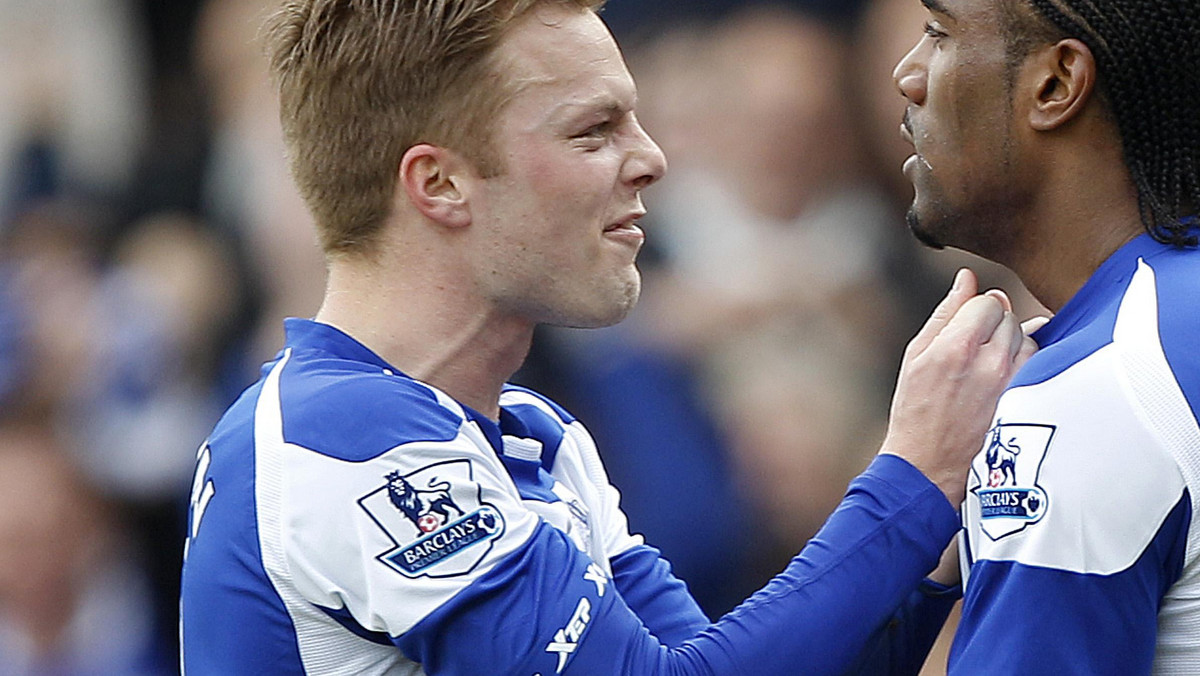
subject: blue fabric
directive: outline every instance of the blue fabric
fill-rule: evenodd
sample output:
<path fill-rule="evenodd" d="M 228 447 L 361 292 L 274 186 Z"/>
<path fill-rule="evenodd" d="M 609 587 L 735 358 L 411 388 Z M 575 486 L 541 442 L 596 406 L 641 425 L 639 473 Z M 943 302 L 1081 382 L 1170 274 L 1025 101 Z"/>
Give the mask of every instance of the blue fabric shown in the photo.
<path fill-rule="evenodd" d="M 655 548 L 643 545 L 622 553 L 611 561 L 614 584 L 624 600 L 658 640 L 668 647 L 675 647 L 698 634 L 710 622 L 688 591 L 687 586 L 673 575 L 671 566 Z"/>
<path fill-rule="evenodd" d="M 1013 560 L 972 560 L 963 613 L 950 660 L 951 674 L 1058 674 L 1119 675 L 1148 674 L 1155 656 L 1159 608 L 1169 587 L 1179 579 L 1192 512 L 1188 490 L 1157 530 L 1153 541 L 1130 568 L 1108 576 L 1037 567 Z M 1139 258 L 1152 269 L 1157 290 L 1158 335 L 1175 382 L 1162 383 L 1165 389 L 1178 384 L 1195 418 L 1200 411 L 1200 313 L 1196 312 L 1200 289 L 1200 251 L 1161 244 L 1143 233 L 1112 254 L 1050 322 L 1033 336 L 1042 348 L 1017 375 L 1009 388 L 1045 384 L 1112 342 L 1117 313 L 1138 268 Z M 1081 515 L 1081 538 L 1114 537 L 1103 526 Z M 1139 454 L 1163 452 L 1156 448 L 1129 448 L 1130 471 L 1136 471 Z M 1052 395 L 1068 402 L 1088 395 L 1059 388 Z M 1149 499 L 1146 495 L 1124 495 L 1117 491 L 1112 498 L 1124 502 Z M 1114 392 L 1126 385 L 1113 381 Z M 1102 419 L 1092 424 L 1112 426 Z"/>
<path fill-rule="evenodd" d="M 954 642 L 950 658 L 950 674 L 987 674 L 991 676 L 1126 676 L 1149 674 L 1155 651 L 1157 616 L 1160 599 L 1182 570 L 1188 524 L 1192 518 L 1190 496 L 1186 491 L 1148 548 L 1132 567 L 1115 575 L 1100 576 L 1029 566 L 1014 562 L 981 561 L 973 566 L 958 634 L 968 639 Z"/>
<path fill-rule="evenodd" d="M 182 643 L 189 648 L 184 654 L 185 670 L 191 676 L 246 674 L 301 674 L 299 649 L 288 613 L 267 579 L 260 550 L 256 517 L 254 453 L 248 438 L 254 414 L 254 405 L 261 383 L 248 390 L 228 411 L 209 442 L 214 462 L 200 481 L 212 481 L 221 498 L 210 501 L 203 515 L 203 527 L 190 543 L 182 577 Z M 254 640 L 231 642 L 225 640 L 230 622 L 236 622 L 254 632 Z M 198 517 L 190 513 L 189 524 Z"/>
<path fill-rule="evenodd" d="M 921 670 L 953 607 L 961 597 L 961 587 L 948 587 L 926 580 L 917 590 L 913 591 L 900 609 L 876 634 L 870 641 L 858 664 L 847 673 L 869 676 L 873 674 L 916 674 Z"/>
<path fill-rule="evenodd" d="M 819 534 L 779 576 L 730 614 L 673 648 L 660 642 L 619 592 L 610 586 L 604 592 L 584 575 L 590 561 L 560 532 L 544 524 L 520 556 L 478 580 L 396 642 L 431 675 L 471 675 L 483 673 L 557 673 L 586 675 L 727 674 L 792 675 L 800 671 L 811 676 L 845 674 L 935 563 L 958 526 L 954 511 L 941 493 L 903 459 L 882 455 L 852 484 L 847 497 Z M 587 599 L 587 622 L 573 651 L 561 662 L 543 641 L 567 625 L 583 599 Z M 674 592 L 673 599 L 651 614 L 656 617 L 677 616 L 668 644 L 699 624 L 685 597 Z M 911 673 L 920 660 L 908 657 L 902 671 L 861 671 L 875 675 Z M 632 597 L 643 609 L 648 595 L 637 589 Z M 929 612 L 909 609 L 909 617 L 930 617 Z M 646 568 L 643 552 L 635 566 Z"/>
<path fill-rule="evenodd" d="M 408 378 L 356 341 L 333 327 L 306 320 L 290 319 L 285 323 L 289 345 L 300 359 L 309 359 L 303 378 L 294 379 L 281 393 L 285 440 L 291 443 L 349 461 L 367 461 L 401 444 L 419 441 L 448 441 L 457 435 L 462 418 L 439 405 L 433 391 Z M 410 405 L 419 415 L 397 415 L 396 407 Z M 384 369 L 398 376 L 387 380 L 377 377 Z M 311 421 L 320 419 L 323 423 L 315 426 Z"/>
<path fill-rule="evenodd" d="M 897 617 L 934 617 L 918 608 L 904 606 L 914 590 L 958 529 L 956 514 L 941 492 L 910 464 L 894 456 L 880 456 L 851 486 L 845 499 L 815 539 L 772 582 L 715 624 L 708 625 L 684 587 L 651 548 L 633 548 L 610 560 L 615 575 L 611 580 L 561 531 L 542 520 L 531 537 L 396 636 L 385 637 L 337 607 L 318 608 L 351 632 L 376 644 L 391 642 L 432 676 L 513 673 L 611 675 L 698 674 L 842 674 L 879 641 L 905 634 L 880 630 Z M 216 491 L 203 514 L 190 515 L 197 528 L 184 569 L 182 620 L 187 672 L 192 676 L 302 672 L 295 625 L 264 568 L 257 529 L 255 410 L 263 384 L 254 385 L 229 409 L 209 440 L 210 456 L 202 455 L 196 487 L 211 481 Z M 387 366 L 345 335 L 309 321 L 288 324 L 292 360 L 282 369 L 279 388 L 286 441 L 301 446 L 325 440 L 332 446 L 309 447 L 313 452 L 352 462 L 365 461 L 398 438 L 417 440 L 413 429 L 442 438 L 465 422 L 430 399 L 429 389 L 380 372 Z M 496 431 L 531 432 L 535 438 L 552 439 L 543 410 L 517 405 L 497 425 L 466 411 L 495 442 Z M 542 475 L 523 481 L 519 473 L 511 478 L 536 490 Z M 286 523 L 286 529 L 318 528 L 320 524 Z M 913 673 L 905 669 L 882 672 L 872 665 L 871 675 Z M 373 565 L 370 550 L 352 560 Z M 391 409 L 373 400 L 387 395 Z M 342 505 L 358 510 L 362 501 Z"/>
<path fill-rule="evenodd" d="M 1193 250 L 1163 249 L 1149 259 L 1157 272 L 1160 338 L 1167 361 L 1196 419 L 1200 421 L 1200 274 L 1196 273 L 1200 252 Z"/>

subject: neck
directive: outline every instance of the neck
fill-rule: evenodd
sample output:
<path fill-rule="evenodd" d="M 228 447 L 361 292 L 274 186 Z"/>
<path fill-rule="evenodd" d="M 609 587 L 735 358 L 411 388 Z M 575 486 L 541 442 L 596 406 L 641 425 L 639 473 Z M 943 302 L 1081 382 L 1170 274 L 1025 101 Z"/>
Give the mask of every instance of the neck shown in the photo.
<path fill-rule="evenodd" d="M 1071 222 L 1065 222 L 1061 216 L 1049 221 L 1038 221 L 1042 235 L 1029 238 L 1029 246 L 1023 251 L 1017 252 L 1009 266 L 1017 274 L 1034 297 L 1052 312 L 1058 312 L 1082 287 L 1101 265 L 1118 249 L 1142 232 L 1139 216 L 1135 207 L 1132 212 L 1119 215 L 1115 213 L 1071 216 Z"/>
<path fill-rule="evenodd" d="M 463 281 L 440 277 L 431 266 L 382 263 L 356 258 L 332 260 L 325 298 L 316 320 L 333 326 L 350 335 L 409 376 L 442 390 L 459 402 L 495 420 L 499 415 L 499 398 L 502 387 L 525 360 L 532 340 L 533 324 L 502 316 L 472 299 L 466 291 L 456 294 L 454 290 L 463 287 Z"/>
<path fill-rule="evenodd" d="M 1104 261 L 1118 249 L 1143 232 L 1136 189 L 1124 166 L 1118 144 L 1107 148 L 1072 153 L 1050 148 L 1036 175 L 1041 186 L 1022 212 L 1012 215 L 1022 234 L 1001 262 L 1016 272 L 1027 288 L 1045 307 L 1056 313 L 1074 296 Z"/>

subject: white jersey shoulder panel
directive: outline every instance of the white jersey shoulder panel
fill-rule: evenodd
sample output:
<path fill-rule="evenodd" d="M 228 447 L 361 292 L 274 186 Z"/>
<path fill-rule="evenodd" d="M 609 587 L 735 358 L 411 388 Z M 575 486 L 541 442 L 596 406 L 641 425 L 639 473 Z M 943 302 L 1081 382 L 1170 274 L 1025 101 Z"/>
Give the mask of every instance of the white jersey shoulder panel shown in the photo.
<path fill-rule="evenodd" d="M 964 511 L 972 560 L 1010 561 L 1080 573 L 1112 574 L 1129 568 L 1139 557 L 1190 483 L 1195 501 L 1197 463 L 1185 457 L 1200 447 L 1200 431 L 1166 361 L 1158 335 L 1154 272 L 1142 263 L 1120 305 L 1112 342 L 1045 382 L 1013 388 L 1002 396 L 991 437 L 972 465 Z"/>
<path fill-rule="evenodd" d="M 305 669 L 312 674 L 421 674 L 397 649 L 355 637 L 319 607 L 348 611 L 366 630 L 400 636 L 528 540 L 537 525 L 537 517 L 524 509 L 510 477 L 473 423 L 464 423 L 457 437 L 447 442 L 420 442 L 404 444 L 365 462 L 344 461 L 284 441 L 278 379 L 288 360 L 286 355 L 268 376 L 257 405 L 255 422 L 257 515 L 264 566 L 293 619 Z M 415 503 L 414 518 L 407 518 L 401 504 L 406 500 Z"/>

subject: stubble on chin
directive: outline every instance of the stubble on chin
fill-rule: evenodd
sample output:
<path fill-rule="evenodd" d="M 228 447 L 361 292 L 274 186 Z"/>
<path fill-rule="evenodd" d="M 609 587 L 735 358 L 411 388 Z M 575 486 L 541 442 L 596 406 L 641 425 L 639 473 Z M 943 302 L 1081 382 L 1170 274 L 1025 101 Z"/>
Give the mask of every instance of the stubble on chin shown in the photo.
<path fill-rule="evenodd" d="M 931 232 L 921 220 L 914 205 L 909 208 L 906 213 L 906 222 L 910 231 L 919 242 L 928 247 L 939 251 L 944 249 L 946 245 Z"/>

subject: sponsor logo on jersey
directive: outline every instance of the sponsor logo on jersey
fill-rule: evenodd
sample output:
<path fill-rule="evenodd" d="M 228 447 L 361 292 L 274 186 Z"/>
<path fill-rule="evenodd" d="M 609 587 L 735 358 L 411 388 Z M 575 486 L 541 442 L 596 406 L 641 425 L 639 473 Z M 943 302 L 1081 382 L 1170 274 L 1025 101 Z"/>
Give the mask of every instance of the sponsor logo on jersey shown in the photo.
<path fill-rule="evenodd" d="M 588 566 L 584 574 L 585 579 L 592 582 L 596 585 L 598 596 L 603 597 L 609 583 L 609 579 L 605 573 L 596 563 L 592 562 Z"/>
<path fill-rule="evenodd" d="M 464 459 L 433 464 L 407 474 L 394 471 L 384 477 L 384 485 L 360 499 L 359 503 L 393 542 L 395 546 L 379 555 L 378 559 L 398 572 L 409 577 L 452 577 L 472 571 L 491 548 L 492 544 L 504 531 L 504 518 L 493 505 L 481 501 L 481 487 L 475 482 L 470 461 Z"/>
<path fill-rule="evenodd" d="M 556 654 L 558 659 L 556 673 L 561 674 L 570 656 L 574 653 L 591 618 L 590 612 L 591 608 L 590 602 L 586 596 L 580 599 L 572 616 L 567 625 L 556 632 L 554 638 L 546 647 L 546 652 Z"/>
<path fill-rule="evenodd" d="M 1049 498 L 1046 491 L 1037 482 L 1041 467 L 1056 428 L 1051 425 L 1005 423 L 999 421 L 990 431 L 982 452 L 973 460 L 972 471 L 975 485 L 971 490 L 979 501 L 980 526 L 984 533 L 993 540 L 1017 533 L 1042 520 L 1049 507 Z"/>

